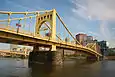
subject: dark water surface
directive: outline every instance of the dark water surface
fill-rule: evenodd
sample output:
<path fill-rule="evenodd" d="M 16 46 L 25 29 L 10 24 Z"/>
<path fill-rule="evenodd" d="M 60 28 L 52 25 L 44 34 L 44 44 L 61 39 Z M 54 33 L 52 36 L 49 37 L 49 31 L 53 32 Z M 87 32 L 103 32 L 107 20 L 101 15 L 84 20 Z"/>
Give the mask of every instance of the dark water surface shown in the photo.
<path fill-rule="evenodd" d="M 24 60 L 20 59 L 20 60 L 9 58 L 0 58 L 0 77 L 115 77 L 115 61 L 108 61 L 92 62 L 85 62 L 74 60 L 65 61 L 63 66 L 52 66 L 47 64 L 45 65 L 39 64 L 33 65 L 30 67 L 28 67 L 28 63 L 27 59 L 22 59 Z"/>

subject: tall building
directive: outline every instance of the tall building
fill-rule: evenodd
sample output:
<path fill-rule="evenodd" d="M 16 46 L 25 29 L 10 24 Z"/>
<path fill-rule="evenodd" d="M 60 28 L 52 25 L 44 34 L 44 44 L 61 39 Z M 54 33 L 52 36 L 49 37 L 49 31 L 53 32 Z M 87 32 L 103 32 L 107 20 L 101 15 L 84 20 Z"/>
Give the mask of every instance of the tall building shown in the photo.
<path fill-rule="evenodd" d="M 87 35 L 85 34 L 79 33 L 81 34 L 77 34 L 76 37 L 77 41 L 78 39 L 78 42 L 84 46 L 86 45 Z M 77 42 L 76 41 L 76 43 L 77 43 Z"/>
<path fill-rule="evenodd" d="M 100 47 L 102 55 L 106 56 L 107 54 L 108 56 L 108 51 L 107 53 L 108 49 L 106 41 L 101 41 L 97 43 L 101 46 Z"/>
<path fill-rule="evenodd" d="M 87 43 L 92 43 L 93 41 L 93 36 L 87 36 L 87 41 L 86 39 Z"/>
<path fill-rule="evenodd" d="M 98 43 L 97 41 L 96 43 L 96 51 L 99 53 L 101 53 L 101 48 L 99 44 Z"/>

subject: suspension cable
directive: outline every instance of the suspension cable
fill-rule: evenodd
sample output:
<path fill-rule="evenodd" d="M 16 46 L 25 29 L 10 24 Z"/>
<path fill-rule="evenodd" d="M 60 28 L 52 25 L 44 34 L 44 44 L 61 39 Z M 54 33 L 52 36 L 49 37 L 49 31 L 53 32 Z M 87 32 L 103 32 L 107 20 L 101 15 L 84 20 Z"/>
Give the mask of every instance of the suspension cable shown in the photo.
<path fill-rule="evenodd" d="M 48 27 L 51 31 L 51 29 L 48 25 L 47 23 L 43 23 Z M 56 37 L 60 39 L 61 40 L 62 40 L 57 34 Z"/>
<path fill-rule="evenodd" d="M 59 26 L 59 32 L 61 31 L 61 27 L 59 20 L 57 21 L 59 24 L 58 23 Z M 61 34 L 59 33 L 58 35 L 60 38 Z"/>
<path fill-rule="evenodd" d="M 64 27 L 71 36 L 77 43 L 81 45 L 74 37 L 67 27 L 66 26 L 62 20 L 58 13 L 56 13 L 57 16 L 59 20 L 60 20 Z"/>
<path fill-rule="evenodd" d="M 24 20 L 23 29 L 26 25 L 26 20 L 27 14 L 28 13 L 24 14 Z"/>
<path fill-rule="evenodd" d="M 10 19 L 11 13 L 8 13 L 8 23 L 7 21 L 8 25 L 9 26 L 10 26 L 10 22 L 11 20 Z"/>
<path fill-rule="evenodd" d="M 30 29 L 31 24 L 32 26 L 32 17 L 30 17 L 30 21 L 29 28 L 29 32 L 31 32 Z"/>
<path fill-rule="evenodd" d="M 0 14 L 10 14 L 8 13 L 17 14 L 38 14 L 38 12 L 49 12 L 53 10 L 45 10 L 43 11 L 39 11 L 27 12 L 28 11 L 24 12 L 16 12 L 4 11 L 0 11 Z"/>

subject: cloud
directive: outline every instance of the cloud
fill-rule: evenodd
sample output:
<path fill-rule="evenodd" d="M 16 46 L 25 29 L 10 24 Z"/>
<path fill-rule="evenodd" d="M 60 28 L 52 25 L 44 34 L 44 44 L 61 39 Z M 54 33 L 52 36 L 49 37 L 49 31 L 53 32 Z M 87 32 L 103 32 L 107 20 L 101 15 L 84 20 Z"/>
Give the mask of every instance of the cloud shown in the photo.
<path fill-rule="evenodd" d="M 74 6 L 71 10 L 72 10 L 73 14 L 76 16 L 80 16 L 81 18 L 87 20 L 85 21 L 89 20 L 98 20 L 98 22 L 102 22 L 100 24 L 99 30 L 100 28 L 100 32 L 94 33 L 96 32 L 89 31 L 88 33 L 93 35 L 95 36 L 99 36 L 97 37 L 108 41 L 114 46 L 115 41 L 114 43 L 113 39 L 114 37 L 111 32 L 113 31 L 111 29 L 110 31 L 110 26 L 112 25 L 108 24 L 110 21 L 114 22 L 115 20 L 115 4 L 114 6 L 115 0 L 74 0 L 72 1 L 71 1 Z M 114 27 L 111 28 L 114 30 Z M 89 21 L 91 22 L 93 21 Z M 100 34 L 97 34 L 98 33 Z"/>
<path fill-rule="evenodd" d="M 104 20 L 111 20 L 115 19 L 115 4 L 114 6 L 115 0 L 73 0 L 72 2 L 75 6 L 76 7 L 72 8 L 72 11 L 75 13 L 80 15 L 81 16 L 85 16 L 83 17 L 88 18 L 89 16 L 93 18 L 93 19 Z"/>
<path fill-rule="evenodd" d="M 115 30 L 115 28 L 111 28 L 114 30 Z"/>
<path fill-rule="evenodd" d="M 100 25 L 100 30 L 103 36 L 103 38 L 107 39 L 111 39 L 112 37 L 111 38 L 110 29 L 109 31 L 108 26 L 106 21 L 102 21 Z"/>
<path fill-rule="evenodd" d="M 72 3 L 73 4 L 76 6 L 73 8 L 72 7 L 72 11 L 74 14 L 75 16 L 76 14 L 85 19 L 87 19 L 88 18 L 87 13 L 87 8 L 84 4 L 83 6 L 81 2 L 79 4 L 78 0 L 73 0 Z"/>
<path fill-rule="evenodd" d="M 107 41 L 109 42 L 109 47 L 115 47 L 115 39 L 111 39 Z"/>
<path fill-rule="evenodd" d="M 90 31 L 88 31 L 88 33 L 96 36 L 100 36 L 98 33 Z"/>
<path fill-rule="evenodd" d="M 15 3 L 15 2 L 10 0 L 6 0 L 7 4 L 11 4 L 15 6 L 15 7 L 19 7 L 25 9 L 26 9 L 29 10 L 27 9 L 33 10 L 34 10 L 34 9 L 24 6 L 20 4 Z"/>
<path fill-rule="evenodd" d="M 115 19 L 115 4 L 114 6 L 115 0 L 88 0 L 88 9 L 89 15 L 94 16 L 101 20 L 111 20 Z"/>
<path fill-rule="evenodd" d="M 75 33 L 76 32 L 77 33 L 80 31 L 80 32 L 83 32 L 90 28 L 86 24 L 85 22 L 83 23 L 83 21 L 81 21 L 80 19 L 77 19 L 76 17 L 73 17 L 73 16 L 69 17 L 68 25 L 72 25 L 73 27 L 70 27 L 72 29 L 76 31 L 72 33 Z M 69 26 L 68 26 L 69 27 Z"/>
<path fill-rule="evenodd" d="M 42 10 L 44 9 L 40 7 L 41 6 L 37 7 L 37 9 L 23 4 L 19 3 L 15 1 L 10 0 L 6 0 L 7 4 L 10 5 L 15 6 L 12 8 L 17 8 L 17 7 L 25 10 L 25 11 L 29 10 L 27 11 L 35 11 L 39 9 L 43 9 Z M 23 3 L 28 1 L 25 1 L 27 0 L 23 1 Z"/>

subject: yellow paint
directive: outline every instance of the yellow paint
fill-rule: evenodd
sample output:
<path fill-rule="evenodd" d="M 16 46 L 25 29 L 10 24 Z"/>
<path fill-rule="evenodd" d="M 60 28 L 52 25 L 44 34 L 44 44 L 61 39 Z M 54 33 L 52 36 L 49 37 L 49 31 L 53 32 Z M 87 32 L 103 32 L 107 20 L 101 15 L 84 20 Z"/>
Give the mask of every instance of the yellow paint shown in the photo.
<path fill-rule="evenodd" d="M 29 43 L 38 44 L 45 45 L 43 46 L 47 45 L 51 47 L 51 51 L 56 51 L 56 46 L 64 48 L 73 49 L 71 50 L 75 49 L 73 50 L 79 50 L 90 53 L 97 56 L 98 59 L 100 55 L 101 57 L 102 55 L 100 53 L 96 52 L 95 47 L 97 46 L 94 44 L 89 44 L 85 47 L 79 44 L 79 46 L 77 43 L 77 45 L 70 42 L 66 43 L 63 41 L 58 42 L 56 39 L 56 18 L 57 16 L 60 21 L 64 26 L 64 27 L 74 40 L 76 41 L 72 34 L 66 26 L 58 14 L 55 9 L 48 11 L 44 11 L 41 15 L 38 10 L 38 12 L 5 12 L 1 11 L 3 12 L 0 11 L 0 14 L 7 14 L 9 15 L 8 19 L 2 20 L 0 20 L 0 22 L 5 22 L 7 21 L 9 25 L 11 21 L 16 20 L 25 20 L 29 18 L 32 19 L 34 17 L 36 17 L 36 22 L 35 31 L 35 35 L 34 33 L 24 32 L 25 31 L 21 32 L 21 30 L 18 34 L 17 32 L 13 30 L 9 30 L 10 27 L 6 29 L 7 28 L 0 28 L 0 38 L 5 38 L 1 40 L 3 41 L 0 41 L 1 42 L 6 41 L 6 39 L 13 40 L 11 41 L 16 40 L 17 40 L 17 43 L 16 44 L 18 44 L 18 42 L 22 41 L 23 42 L 27 42 L 29 45 Z M 51 33 L 51 37 L 50 37 L 51 39 L 41 37 L 39 34 L 40 33 L 40 29 L 43 23 L 46 23 L 44 22 L 49 22 L 50 24 Z M 33 14 L 36 16 L 27 16 L 20 18 L 16 18 L 10 19 L 10 15 L 12 15 L 13 14 L 22 14 L 24 15 Z"/>

